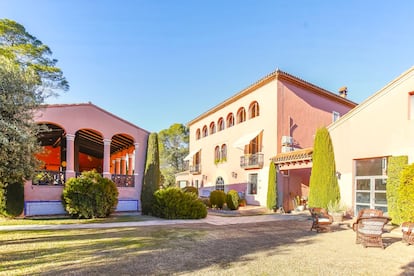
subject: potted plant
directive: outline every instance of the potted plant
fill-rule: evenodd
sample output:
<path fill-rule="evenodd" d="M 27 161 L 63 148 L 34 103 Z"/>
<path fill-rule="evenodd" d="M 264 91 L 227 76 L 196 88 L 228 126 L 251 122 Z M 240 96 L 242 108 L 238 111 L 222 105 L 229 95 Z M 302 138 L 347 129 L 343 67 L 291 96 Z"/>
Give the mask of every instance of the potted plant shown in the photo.
<path fill-rule="evenodd" d="M 333 218 L 334 223 L 335 222 L 339 222 L 343 221 L 343 218 L 347 207 L 338 200 L 335 201 L 330 201 L 327 206 L 328 212 Z"/>

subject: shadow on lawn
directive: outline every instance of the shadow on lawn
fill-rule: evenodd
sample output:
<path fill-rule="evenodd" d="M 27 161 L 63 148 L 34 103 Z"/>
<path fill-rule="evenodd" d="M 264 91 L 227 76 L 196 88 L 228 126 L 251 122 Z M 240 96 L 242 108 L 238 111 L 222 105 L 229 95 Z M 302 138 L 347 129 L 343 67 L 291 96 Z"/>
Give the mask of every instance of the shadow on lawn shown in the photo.
<path fill-rule="evenodd" d="M 108 229 L 41 231 L 36 236 L 1 242 L 0 245 L 13 246 L 20 246 L 19 250 L 8 252 L 6 258 L 9 263 L 1 269 L 18 270 L 22 265 L 29 267 L 39 267 L 40 271 L 35 268 L 34 274 L 51 275 L 81 275 L 85 274 L 100 275 L 128 274 L 136 275 L 173 274 L 188 273 L 216 265 L 223 269 L 233 266 L 243 266 L 248 261 L 255 261 L 259 256 L 254 254 L 279 255 L 289 255 L 300 246 L 308 245 L 315 242 L 314 238 L 324 234 L 309 231 L 312 221 L 289 220 L 285 221 L 218 226 L 206 224 L 197 224 L 166 226 L 154 226 Z M 408 274 L 413 271 L 414 266 L 412 262 L 404 268 Z M 349 227 L 337 227 L 333 231 L 349 230 Z M 44 247 L 43 243 L 51 243 L 50 247 Z M 386 243 L 391 243 L 395 240 L 388 239 Z M 294 244 L 295 248 L 285 246 Z"/>
<path fill-rule="evenodd" d="M 56 259 L 57 265 L 47 271 L 41 271 L 43 275 L 82 274 L 138 274 L 142 275 L 155 274 L 167 274 L 191 272 L 215 265 L 225 268 L 239 262 L 254 261 L 257 257 L 250 255 L 261 252 L 272 255 L 275 249 L 278 254 L 288 254 L 291 249 L 282 246 L 291 244 L 304 245 L 314 242 L 310 237 L 317 235 L 325 235 L 309 231 L 310 227 L 310 221 L 282 221 L 239 225 L 215 226 L 204 224 L 180 225 L 165 227 L 145 227 L 112 229 L 111 233 L 95 235 L 90 234 L 78 235 L 71 233 L 67 239 L 91 240 L 87 245 L 67 248 L 53 249 L 39 254 L 48 254 L 48 261 Z M 76 255 L 76 259 L 63 265 L 58 264 L 68 249 Z M 26 251 L 24 252 L 15 252 L 15 254 L 27 254 L 28 261 L 36 252 Z M 36 242 L 52 240 L 60 237 L 45 237 Z M 40 259 L 32 259 L 32 265 L 38 263 Z M 120 243 L 118 239 L 123 239 L 124 243 Z"/>

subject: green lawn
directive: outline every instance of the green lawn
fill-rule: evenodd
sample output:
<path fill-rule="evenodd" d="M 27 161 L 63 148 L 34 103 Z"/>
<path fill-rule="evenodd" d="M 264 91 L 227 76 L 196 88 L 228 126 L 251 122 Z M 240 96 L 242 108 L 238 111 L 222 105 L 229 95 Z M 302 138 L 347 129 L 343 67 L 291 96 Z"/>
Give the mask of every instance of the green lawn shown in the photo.
<path fill-rule="evenodd" d="M 59 275 L 75 271 L 79 274 L 87 273 L 113 275 L 119 270 L 124 268 L 124 264 L 132 259 L 139 259 L 140 254 L 154 254 L 162 248 L 168 248 L 175 240 L 185 238 L 195 239 L 203 232 L 183 229 L 178 230 L 159 228 L 118 228 L 116 229 L 92 229 L 45 231 L 20 231 L 0 232 L 0 275 L 25 275 L 42 274 Z M 143 268 L 146 266 L 141 264 Z"/>

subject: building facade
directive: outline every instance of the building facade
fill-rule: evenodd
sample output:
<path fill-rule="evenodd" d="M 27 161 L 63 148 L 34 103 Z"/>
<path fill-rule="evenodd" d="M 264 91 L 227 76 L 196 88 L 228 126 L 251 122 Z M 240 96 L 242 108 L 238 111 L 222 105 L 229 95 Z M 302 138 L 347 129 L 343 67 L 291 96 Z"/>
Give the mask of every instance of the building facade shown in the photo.
<path fill-rule="evenodd" d="M 65 181 L 72 177 L 77 177 L 84 171 L 96 170 L 105 177 L 113 180 L 117 185 L 119 193 L 117 211 L 139 211 L 142 182 L 145 163 L 147 143 L 149 132 L 126 121 L 90 103 L 84 104 L 49 105 L 41 107 L 35 115 L 34 121 L 45 129 L 37 137 L 44 150 L 37 157 L 42 162 L 42 166 L 36 173 L 35 177 L 25 183 L 25 216 L 60 214 L 65 213 L 61 201 L 61 196 Z"/>
<path fill-rule="evenodd" d="M 228 191 L 232 189 L 236 190 L 246 198 L 248 204 L 257 205 L 266 205 L 269 167 L 272 158 L 276 161 L 278 170 L 278 205 L 287 210 L 292 210 L 294 206 L 293 199 L 298 196 L 306 198 L 308 194 L 311 165 L 311 148 L 313 144 L 313 137 L 318 127 L 327 126 L 357 105 L 342 95 L 335 94 L 280 70 L 277 70 L 192 120 L 188 124 L 190 132 L 189 154 L 186 158 L 189 164 L 189 171 L 177 174 L 177 181 L 180 186 L 188 185 L 200 188 L 200 196 L 207 195 L 211 191 L 217 189 Z"/>
<path fill-rule="evenodd" d="M 341 118 L 334 124 L 328 127 L 333 143 L 335 154 L 336 166 L 338 173 L 342 201 L 356 213 L 363 208 L 371 208 L 380 209 L 387 213 L 386 187 L 388 172 L 388 160 L 394 156 L 407 156 L 409 163 L 414 163 L 414 67 L 412 67 L 362 103 L 357 107 Z"/>

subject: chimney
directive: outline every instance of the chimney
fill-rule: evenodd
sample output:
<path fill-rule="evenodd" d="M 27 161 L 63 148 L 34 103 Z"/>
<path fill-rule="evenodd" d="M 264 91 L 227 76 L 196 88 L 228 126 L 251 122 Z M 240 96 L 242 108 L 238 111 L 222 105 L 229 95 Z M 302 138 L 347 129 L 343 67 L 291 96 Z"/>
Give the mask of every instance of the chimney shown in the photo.
<path fill-rule="evenodd" d="M 348 87 L 344 86 L 340 88 L 339 89 L 338 91 L 340 96 L 344 98 L 347 98 L 347 88 Z"/>

